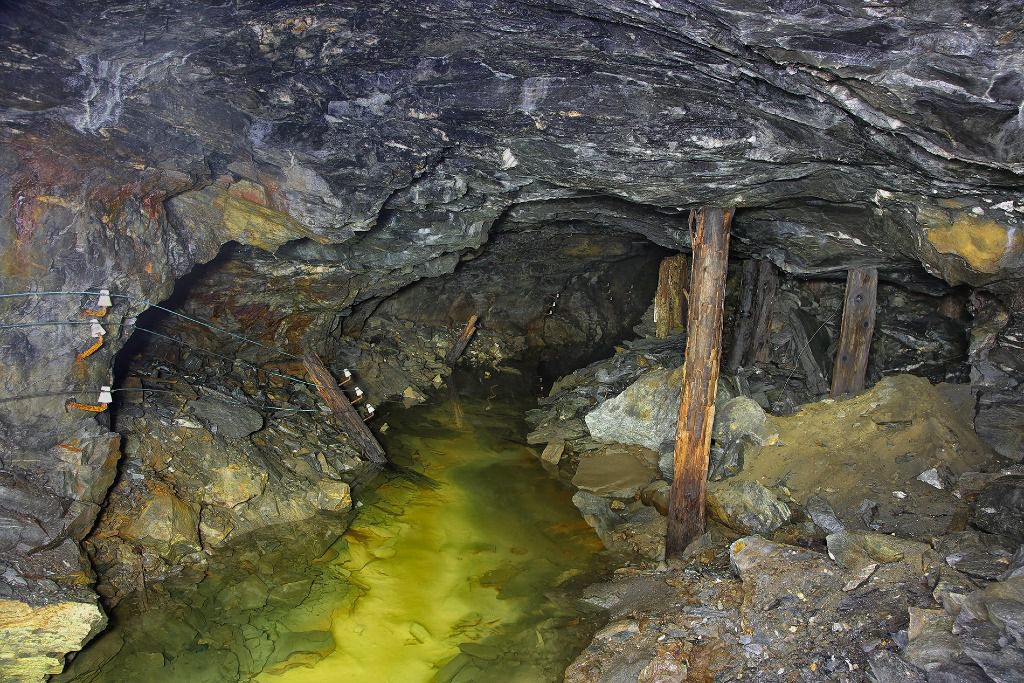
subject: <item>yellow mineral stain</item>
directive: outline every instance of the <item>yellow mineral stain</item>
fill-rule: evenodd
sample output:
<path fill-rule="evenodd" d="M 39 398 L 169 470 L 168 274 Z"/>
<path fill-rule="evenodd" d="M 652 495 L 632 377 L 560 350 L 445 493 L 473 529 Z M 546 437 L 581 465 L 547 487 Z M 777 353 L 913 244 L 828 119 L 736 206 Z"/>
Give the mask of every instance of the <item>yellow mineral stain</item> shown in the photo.
<path fill-rule="evenodd" d="M 501 417 L 487 414 L 479 405 L 468 406 L 463 431 L 457 428 L 450 405 L 423 406 L 415 430 L 404 429 L 398 451 L 421 454 L 427 474 L 441 483 L 437 490 L 420 488 L 399 479 L 381 487 L 378 508 L 402 513 L 393 520 L 372 511 L 357 517 L 344 539 L 348 547 L 336 562 L 363 591 L 362 597 L 334 612 L 332 630 L 337 648 L 318 663 L 292 668 L 278 675 L 264 674 L 258 680 L 268 683 L 332 683 L 339 680 L 412 683 L 433 681 L 442 667 L 475 644 L 497 657 L 502 646 L 479 646 L 480 642 L 516 641 L 525 616 L 554 612 L 544 596 L 566 572 L 578 571 L 600 552 L 601 544 L 591 530 L 582 527 L 565 491 L 536 465 L 536 456 L 526 447 L 501 439 Z M 504 663 L 472 680 L 541 681 L 549 679 L 527 660 L 511 665 Z M 529 634 L 530 645 L 537 647 L 539 636 Z"/>
<path fill-rule="evenodd" d="M 272 251 L 286 242 L 304 237 L 316 239 L 315 235 L 299 222 L 287 214 L 255 203 L 245 198 L 226 193 L 218 188 L 211 188 L 216 194 L 213 205 L 223 212 L 223 226 L 230 239 L 266 250 Z"/>
<path fill-rule="evenodd" d="M 1024 240 L 1018 232 L 995 221 L 984 219 L 965 213 L 960 213 L 951 223 L 941 224 L 926 228 L 927 239 L 938 252 L 962 257 L 973 270 L 985 273 L 993 273 L 998 271 L 1000 262 L 1008 255 L 1024 250 Z"/>

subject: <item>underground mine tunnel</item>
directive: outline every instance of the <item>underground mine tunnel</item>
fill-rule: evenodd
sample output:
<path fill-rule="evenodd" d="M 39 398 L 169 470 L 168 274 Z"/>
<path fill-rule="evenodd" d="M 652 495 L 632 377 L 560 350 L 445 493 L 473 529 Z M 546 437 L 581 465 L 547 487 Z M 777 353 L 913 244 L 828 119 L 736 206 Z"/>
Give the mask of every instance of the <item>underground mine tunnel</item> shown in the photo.
<path fill-rule="evenodd" d="M 747 2 L 743 0 L 433 0 L 426 2 L 15 0 L 0 5 L 0 681 L 25 682 L 474 682 L 666 683 L 688 681 L 1001 683 L 1024 680 L 1024 118 L 1024 8 L 1017 2 Z"/>

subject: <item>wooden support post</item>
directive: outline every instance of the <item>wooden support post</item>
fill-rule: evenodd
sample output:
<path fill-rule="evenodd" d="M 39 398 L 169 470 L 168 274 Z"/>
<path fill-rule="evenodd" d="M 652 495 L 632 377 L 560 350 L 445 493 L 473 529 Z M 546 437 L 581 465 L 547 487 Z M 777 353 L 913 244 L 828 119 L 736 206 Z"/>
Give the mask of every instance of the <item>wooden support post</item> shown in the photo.
<path fill-rule="evenodd" d="M 686 322 L 686 292 L 687 282 L 686 257 L 683 253 L 662 259 L 659 269 L 658 285 L 656 292 L 654 313 L 657 337 L 662 338 L 684 331 Z"/>
<path fill-rule="evenodd" d="M 315 353 L 307 351 L 303 358 L 303 362 L 320 395 L 331 410 L 339 426 L 359 447 L 364 457 L 379 465 L 386 465 L 388 461 L 384 450 L 340 388 L 333 376 Z"/>
<path fill-rule="evenodd" d="M 446 356 L 446 364 L 451 368 L 462 354 L 475 332 L 478 319 L 477 315 L 473 314 L 469 318 L 463 330 L 455 344 Z"/>
<path fill-rule="evenodd" d="M 735 371 L 744 364 L 745 360 L 749 355 L 750 337 L 752 331 L 754 294 L 756 287 L 757 264 L 753 259 L 744 260 L 741 267 L 742 276 L 740 304 L 738 309 L 732 346 L 727 364 L 727 368 L 731 371 Z"/>
<path fill-rule="evenodd" d="M 769 358 L 770 324 L 778 288 L 778 275 L 775 267 L 767 258 L 759 261 L 758 272 L 757 289 L 754 307 L 753 324 L 753 333 L 749 361 L 754 364 L 762 364 L 767 362 Z"/>
<path fill-rule="evenodd" d="M 848 270 L 843 313 L 838 350 L 836 355 L 832 380 L 831 397 L 839 397 L 853 395 L 864 390 L 868 357 L 875 321 L 876 310 L 877 268 L 859 268 Z"/>
<path fill-rule="evenodd" d="M 732 209 L 704 208 L 695 212 L 696 229 L 692 239 L 693 257 L 687 329 L 687 339 L 675 449 L 674 478 L 670 493 L 666 547 L 667 555 L 679 554 L 703 533 L 706 482 L 721 352 L 721 339 Z"/>

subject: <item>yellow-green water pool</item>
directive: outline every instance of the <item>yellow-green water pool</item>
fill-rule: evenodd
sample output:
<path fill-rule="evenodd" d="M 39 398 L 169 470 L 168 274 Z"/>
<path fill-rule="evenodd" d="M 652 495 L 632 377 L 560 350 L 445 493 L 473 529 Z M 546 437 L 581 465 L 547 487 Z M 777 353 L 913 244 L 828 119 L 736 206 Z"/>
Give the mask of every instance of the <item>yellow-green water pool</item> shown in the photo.
<path fill-rule="evenodd" d="M 562 671 L 595 630 L 591 615 L 582 614 L 574 596 L 581 586 L 600 577 L 604 564 L 600 543 L 570 501 L 570 491 L 545 472 L 532 450 L 525 445 L 521 401 L 450 397 L 392 415 L 386 446 L 397 461 L 412 464 L 438 483 L 433 489 L 401 477 L 386 476 L 359 497 L 362 503 L 346 533 L 325 551 L 318 543 L 332 536 L 329 520 L 254 535 L 212 559 L 206 577 L 197 584 L 185 580 L 151 588 L 145 611 L 136 597 L 121 604 L 113 616 L 114 626 L 74 661 L 62 679 L 81 681 L 254 681 L 277 683 L 476 681 L 538 683 L 561 680 Z"/>

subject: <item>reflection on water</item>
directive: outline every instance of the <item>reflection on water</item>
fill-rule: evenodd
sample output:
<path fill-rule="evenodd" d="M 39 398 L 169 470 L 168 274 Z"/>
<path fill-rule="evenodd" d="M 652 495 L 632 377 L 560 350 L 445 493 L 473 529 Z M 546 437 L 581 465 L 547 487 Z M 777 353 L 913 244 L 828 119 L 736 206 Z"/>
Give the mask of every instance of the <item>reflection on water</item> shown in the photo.
<path fill-rule="evenodd" d="M 388 450 L 398 461 L 413 464 L 440 484 L 436 489 L 418 486 L 403 478 L 389 477 L 361 496 L 363 504 L 345 535 L 323 552 L 331 531 L 329 520 L 252 536 L 212 561 L 209 575 L 198 584 L 151 586 L 148 611 L 142 612 L 136 599 L 124 602 L 114 616 L 115 626 L 77 659 L 61 680 L 92 681 L 220 681 L 255 680 L 267 683 L 467 681 L 558 681 L 569 660 L 583 647 L 593 629 L 572 599 L 572 587 L 595 579 L 601 570 L 600 542 L 581 519 L 565 489 L 549 477 L 523 442 L 524 428 L 520 420 L 524 406 L 500 400 L 460 399 L 450 393 L 445 401 L 392 415 Z"/>

